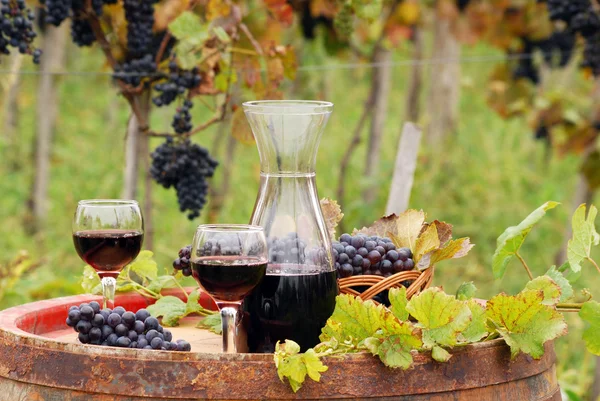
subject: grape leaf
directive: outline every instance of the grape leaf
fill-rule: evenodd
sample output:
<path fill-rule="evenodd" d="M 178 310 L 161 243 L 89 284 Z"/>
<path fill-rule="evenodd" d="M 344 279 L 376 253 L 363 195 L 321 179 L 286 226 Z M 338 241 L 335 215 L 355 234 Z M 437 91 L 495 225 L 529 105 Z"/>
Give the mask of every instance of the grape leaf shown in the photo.
<path fill-rule="evenodd" d="M 222 334 L 222 322 L 221 317 L 219 313 L 215 313 L 207 316 L 200 320 L 196 327 L 199 328 L 208 330 L 216 334 Z"/>
<path fill-rule="evenodd" d="M 408 247 L 414 252 L 416 241 L 421 231 L 425 218 L 425 212 L 409 209 L 397 216 L 394 214 L 383 217 L 375 222 L 369 227 L 364 227 L 360 230 L 354 230 L 353 235 L 360 233 L 367 235 L 371 235 L 383 237 L 390 237 L 394 242 L 397 247 Z"/>
<path fill-rule="evenodd" d="M 170 33 L 176 38 L 181 41 L 187 41 L 195 46 L 198 46 L 204 42 L 208 37 L 208 25 L 203 23 L 199 16 L 189 10 L 181 14 L 168 25 Z"/>
<path fill-rule="evenodd" d="M 371 336 L 381 327 L 382 321 L 382 316 L 386 307 L 380 305 L 376 305 L 371 301 L 364 301 L 351 295 L 342 294 L 337 296 L 335 309 L 332 315 L 328 320 L 320 336 L 321 341 L 327 341 L 334 337 L 339 342 L 343 342 L 349 339 L 354 339 L 357 343 Z"/>
<path fill-rule="evenodd" d="M 431 348 L 436 344 L 444 346 L 454 346 L 457 342 L 457 337 L 459 333 L 467 328 L 471 320 L 471 313 L 469 308 L 466 303 L 459 301 L 453 296 L 446 294 L 439 288 L 430 288 L 415 296 L 408 302 L 407 307 L 408 312 L 418 321 L 418 325 L 423 328 L 423 340 L 425 347 Z"/>
<path fill-rule="evenodd" d="M 432 222 L 423 224 L 420 235 L 431 225 L 435 223 L 437 231 L 439 240 L 441 245 L 443 245 L 447 242 L 452 238 L 452 233 L 453 227 L 450 223 L 442 222 L 436 219 Z"/>
<path fill-rule="evenodd" d="M 586 220 L 586 205 L 582 204 L 577 209 L 573 215 L 572 220 L 572 227 L 573 237 L 568 241 L 567 256 L 571 270 L 577 273 L 581 270 L 581 262 L 586 259 L 590 258 L 591 247 L 599 244 L 600 237 L 595 228 L 595 221 L 597 214 L 597 210 L 595 206 L 591 204 Z"/>
<path fill-rule="evenodd" d="M 584 303 L 579 313 L 580 318 L 590 324 L 590 327 L 586 328 L 583 333 L 583 338 L 586 344 L 588 351 L 596 355 L 600 355 L 600 303 L 593 301 L 589 301 Z"/>
<path fill-rule="evenodd" d="M 213 28 L 213 32 L 220 42 L 227 44 L 231 42 L 231 38 L 225 30 L 220 26 L 216 26 L 214 27 Z"/>
<path fill-rule="evenodd" d="M 563 315 L 550 306 L 543 304 L 544 296 L 543 291 L 525 290 L 513 297 L 503 293 L 494 297 L 487 302 L 486 313 L 489 328 L 498 332 L 504 339 L 511 349 L 513 359 L 520 351 L 530 355 L 537 360 L 544 354 L 544 343 L 567 333 L 567 327 Z"/>
<path fill-rule="evenodd" d="M 440 362 L 447 362 L 452 356 L 450 353 L 443 348 L 438 346 L 434 346 L 432 349 L 432 358 L 437 361 Z"/>
<path fill-rule="evenodd" d="M 172 296 L 164 296 L 157 300 L 156 303 L 147 307 L 148 312 L 155 317 L 162 317 L 162 323 L 166 326 L 176 326 L 181 318 L 193 313 L 202 312 L 206 311 L 199 303 L 200 290 L 194 290 L 188 297 L 187 303 L 176 297 Z"/>
<path fill-rule="evenodd" d="M 497 248 L 494 254 L 492 264 L 493 272 L 496 279 L 502 278 L 506 270 L 508 264 L 512 258 L 518 251 L 529 233 L 533 227 L 545 214 L 547 210 L 554 208 L 559 204 L 558 202 L 548 201 L 535 210 L 518 225 L 507 228 L 497 239 Z"/>
<path fill-rule="evenodd" d="M 561 273 L 557 270 L 555 266 L 553 266 L 546 272 L 546 276 L 550 277 L 561 289 L 561 294 L 559 302 L 564 302 L 569 299 L 573 296 L 573 289 L 568 279 Z"/>
<path fill-rule="evenodd" d="M 486 326 L 486 310 L 482 305 L 473 299 L 470 299 L 465 301 L 471 312 L 471 320 L 468 326 L 459 336 L 461 342 L 473 343 L 479 341 L 489 333 Z"/>
<path fill-rule="evenodd" d="M 472 248 L 475 244 L 471 244 L 469 238 L 462 238 L 448 241 L 444 247 L 427 254 L 425 254 L 417 264 L 418 270 L 423 270 L 443 260 L 459 258 L 464 257 Z"/>
<path fill-rule="evenodd" d="M 438 235 L 437 228 L 435 223 L 431 223 L 424 232 L 422 232 L 416 240 L 414 254 L 414 261 L 417 262 L 421 259 L 423 255 L 436 249 L 440 248 L 440 241 Z"/>
<path fill-rule="evenodd" d="M 131 263 L 129 267 L 130 271 L 134 272 L 139 276 L 146 279 L 152 280 L 156 279 L 158 275 L 158 271 L 157 264 L 153 259 L 153 252 L 146 250 L 140 252 L 135 261 Z"/>
<path fill-rule="evenodd" d="M 422 345 L 421 336 L 421 331 L 413 324 L 409 322 L 400 322 L 392 313 L 386 313 L 382 321 L 382 328 L 377 332 L 375 336 L 365 339 L 364 343 L 368 350 L 374 355 L 378 356 L 385 365 L 392 368 L 397 368 L 408 369 L 412 364 L 413 360 L 411 350 L 419 349 Z"/>
<path fill-rule="evenodd" d="M 406 294 L 407 290 L 403 285 L 399 288 L 393 287 L 389 290 L 388 294 L 388 298 L 390 302 L 390 309 L 394 316 L 401 321 L 406 321 L 409 315 L 406 307 L 408 300 Z"/>
<path fill-rule="evenodd" d="M 172 288 L 176 286 L 176 278 L 171 275 L 163 275 L 157 277 L 149 282 L 149 284 L 145 287 L 149 290 L 156 293 L 160 293 L 163 289 L 168 288 Z"/>
<path fill-rule="evenodd" d="M 341 208 L 337 202 L 328 198 L 324 198 L 320 200 L 320 204 L 323 216 L 329 233 L 332 239 L 336 239 L 336 228 L 339 222 L 340 222 L 344 215 L 341 210 Z"/>
<path fill-rule="evenodd" d="M 473 298 L 474 294 L 476 293 L 477 289 L 473 282 L 472 281 L 470 282 L 466 282 L 460 285 L 461 286 L 457 289 L 456 296 L 457 299 L 463 301 Z"/>
<path fill-rule="evenodd" d="M 540 276 L 530 281 L 526 284 L 525 289 L 528 290 L 542 291 L 544 300 L 541 302 L 546 305 L 555 305 L 559 302 L 561 294 L 561 290 L 560 286 L 553 281 L 549 276 Z"/>
<path fill-rule="evenodd" d="M 101 283 L 97 273 L 91 266 L 87 265 L 83 268 L 83 273 L 81 281 L 81 285 L 85 293 L 96 294 L 97 288 L 100 286 L 101 289 Z"/>
<path fill-rule="evenodd" d="M 314 381 L 320 381 L 320 373 L 325 372 L 328 368 L 320 361 L 319 357 L 313 349 L 308 349 L 304 354 L 299 354 L 300 348 L 298 344 L 290 340 L 287 340 L 283 343 L 277 342 L 274 356 L 274 360 L 279 378 L 283 382 L 286 377 L 295 393 L 300 389 L 307 375 Z"/>

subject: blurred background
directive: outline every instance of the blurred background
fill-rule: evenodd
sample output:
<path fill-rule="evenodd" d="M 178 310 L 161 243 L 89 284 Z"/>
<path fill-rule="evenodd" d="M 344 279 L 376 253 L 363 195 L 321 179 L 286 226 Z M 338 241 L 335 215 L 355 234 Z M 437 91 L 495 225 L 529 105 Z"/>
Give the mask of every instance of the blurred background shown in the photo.
<path fill-rule="evenodd" d="M 385 213 L 403 123 L 413 122 L 423 129 L 408 207 L 425 210 L 429 218 L 454 224 L 454 237 L 468 236 L 476 246 L 464 259 L 447 262 L 436 271 L 435 283 L 451 294 L 464 281 L 475 281 L 482 299 L 502 291 L 517 293 L 528 280 L 515 261 L 502 281 L 493 281 L 491 262 L 498 236 L 547 200 L 562 202 L 530 234 L 521 252 L 536 275 L 543 274 L 552 264 L 561 264 L 572 211 L 579 203 L 593 202 L 600 165 L 596 139 L 599 127 L 600 21 L 594 1 L 576 10 L 551 9 L 551 1 L 521 0 L 489 1 L 411 0 L 201 1 L 163 0 L 154 6 L 154 34 L 166 55 L 152 73 L 164 69 L 175 53 L 181 70 L 197 66 L 202 82 L 198 88 L 186 88 L 195 105 L 190 112 L 193 125 L 191 140 L 207 149 L 220 164 L 209 181 L 208 202 L 193 220 L 180 211 L 176 191 L 155 184 L 150 173 L 150 153 L 172 133 L 172 121 L 181 101 L 160 107 L 147 100 L 158 92 L 151 74 L 131 64 L 127 39 L 144 32 L 128 33 L 126 13 L 119 4 L 107 6 L 100 20 L 111 58 L 96 44 L 77 46 L 76 16 L 57 27 L 47 22 L 48 8 L 30 3 L 36 14 L 34 29 L 40 34 L 24 53 L 43 49 L 40 66 L 16 50 L 0 59 L 1 118 L 0 148 L 0 307 L 4 308 L 31 301 L 80 293 L 83 267 L 71 240 L 71 220 L 78 199 L 133 197 L 141 202 L 152 232 L 144 247 L 153 251 L 160 268 L 168 272 L 179 248 L 190 243 L 196 226 L 203 222 L 248 223 L 258 190 L 260 169 L 257 151 L 239 104 L 252 99 L 312 99 L 333 101 L 335 108 L 322 139 L 317 159 L 318 196 L 336 199 L 343 208 L 342 233 L 371 223 Z M 568 316 L 571 334 L 557 342 L 560 384 L 570 400 L 591 400 L 596 359 L 584 351 L 581 320 Z M 580 281 L 598 297 L 598 273 L 588 268 Z M 586 14 L 573 23 L 567 12 Z M 137 104 L 139 114 L 132 113 L 131 104 Z M 184 50 L 195 56 L 184 60 Z M 187 11 L 195 16 L 179 18 Z"/>

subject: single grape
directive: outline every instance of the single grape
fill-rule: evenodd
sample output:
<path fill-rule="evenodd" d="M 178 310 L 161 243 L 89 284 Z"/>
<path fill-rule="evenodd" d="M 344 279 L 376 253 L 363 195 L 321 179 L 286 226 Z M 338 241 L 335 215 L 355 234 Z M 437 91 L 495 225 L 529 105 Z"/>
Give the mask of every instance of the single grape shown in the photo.
<path fill-rule="evenodd" d="M 161 348 L 163 344 L 163 340 L 158 337 L 156 337 L 151 340 L 150 344 L 153 349 L 159 349 Z"/>
<path fill-rule="evenodd" d="M 364 246 L 364 245 L 366 241 L 365 237 L 361 235 L 357 235 L 351 239 L 350 243 L 354 248 L 358 249 Z"/>
<path fill-rule="evenodd" d="M 138 345 L 137 341 L 132 341 L 129 346 L 129 348 L 137 348 L 138 346 Z"/>
<path fill-rule="evenodd" d="M 142 322 L 144 322 L 150 315 L 150 314 L 146 309 L 142 308 L 143 309 L 140 309 L 135 313 L 136 319 Z"/>
<path fill-rule="evenodd" d="M 345 247 L 345 253 L 349 258 L 350 259 L 354 258 L 354 255 L 355 257 L 357 253 L 356 248 L 351 245 L 349 245 Z"/>
<path fill-rule="evenodd" d="M 81 317 L 81 314 L 79 309 L 77 307 L 76 309 L 69 310 L 68 317 L 73 324 L 77 324 L 79 321 Z"/>
<path fill-rule="evenodd" d="M 121 324 L 121 316 L 118 314 L 114 312 L 108 316 L 108 317 L 107 321 L 108 325 L 114 328 Z"/>
<path fill-rule="evenodd" d="M 118 347 L 128 348 L 131 343 L 131 340 L 127 337 L 126 336 L 122 336 L 118 338 L 115 345 Z"/>
<path fill-rule="evenodd" d="M 120 317 L 121 316 L 127 311 L 121 306 L 118 306 L 113 309 L 113 313 L 117 313 Z"/>
<path fill-rule="evenodd" d="M 102 338 L 106 340 L 109 336 L 109 335 L 114 333 L 114 331 L 112 327 L 108 325 L 104 325 L 101 329 L 102 334 Z"/>
<path fill-rule="evenodd" d="M 80 310 L 81 319 L 88 321 L 91 321 L 94 315 L 94 310 L 88 305 L 84 305 Z"/>
<path fill-rule="evenodd" d="M 79 341 L 84 344 L 88 344 L 90 341 L 89 335 L 88 334 L 80 333 L 79 332 L 78 337 Z"/>
<path fill-rule="evenodd" d="M 340 236 L 340 242 L 346 242 L 347 244 L 351 242 L 352 238 L 350 234 L 346 233 L 345 233 Z"/>
<path fill-rule="evenodd" d="M 80 333 L 84 334 L 88 334 L 90 329 L 92 328 L 91 323 L 87 321 L 81 320 L 77 323 L 76 328 L 76 330 Z"/>
<path fill-rule="evenodd" d="M 92 309 L 94 313 L 99 313 L 100 311 L 100 304 L 98 302 L 94 301 L 93 301 L 89 303 L 89 305 Z"/>
<path fill-rule="evenodd" d="M 383 260 L 381 261 L 381 265 L 380 267 L 383 274 L 391 274 L 393 270 L 392 265 L 393 265 L 391 261 L 387 260 Z"/>
<path fill-rule="evenodd" d="M 382 255 L 376 250 L 371 250 L 367 256 L 368 260 L 370 260 L 370 261 L 372 265 L 378 263 L 381 259 Z"/>
<path fill-rule="evenodd" d="M 123 325 L 124 323 L 128 328 L 133 328 L 136 321 L 136 315 L 132 312 L 125 312 L 121 317 Z"/>
<path fill-rule="evenodd" d="M 358 266 L 358 267 L 362 266 L 363 260 L 364 260 L 362 256 L 357 254 L 358 255 L 355 255 L 352 261 L 352 265 L 356 267 Z"/>
<path fill-rule="evenodd" d="M 184 340 L 177 340 L 177 345 L 178 351 L 182 351 L 187 352 L 191 351 L 191 344 Z"/>
<path fill-rule="evenodd" d="M 163 334 L 164 336 L 165 341 L 171 342 L 172 340 L 172 333 L 168 330 L 164 330 Z"/>
<path fill-rule="evenodd" d="M 108 318 L 108 316 L 113 312 L 111 311 L 113 310 L 106 308 L 102 310 L 101 309 L 100 313 L 104 318 L 106 322 Z"/>
<path fill-rule="evenodd" d="M 109 346 L 115 346 L 117 341 L 119 337 L 114 333 L 112 333 L 107 337 L 106 342 L 107 342 Z"/>
<path fill-rule="evenodd" d="M 138 338 L 137 343 L 138 344 L 138 348 L 143 348 L 150 344 L 148 343 L 147 338 Z"/>
<path fill-rule="evenodd" d="M 65 323 L 66 321 L 67 326 L 72 327 L 74 326 L 74 323 L 70 320 L 71 319 L 67 317 Z"/>
<path fill-rule="evenodd" d="M 395 273 L 399 273 L 403 271 L 404 271 L 404 262 L 401 260 L 397 260 L 397 261 L 393 263 L 393 270 Z"/>
<path fill-rule="evenodd" d="M 144 345 L 143 349 L 151 349 L 153 348 L 149 345 L 145 346 Z"/>
<path fill-rule="evenodd" d="M 149 342 L 153 339 L 159 336 L 160 333 L 154 329 L 150 329 L 146 334 L 146 338 Z"/>
<path fill-rule="evenodd" d="M 345 253 L 341 253 L 338 257 L 338 261 L 340 264 L 344 264 L 349 262 L 350 260 L 349 255 L 348 255 Z"/>
<path fill-rule="evenodd" d="M 404 267 L 406 271 L 408 271 L 413 270 L 415 265 L 413 259 L 407 259 L 404 263 Z"/>
<path fill-rule="evenodd" d="M 98 327 L 92 327 L 89 332 L 89 336 L 90 340 L 94 341 L 101 340 L 102 336 L 102 330 Z"/>
<path fill-rule="evenodd" d="M 126 336 L 128 335 L 129 331 L 128 327 L 122 323 L 115 327 L 115 332 L 119 337 Z"/>
<path fill-rule="evenodd" d="M 145 320 L 144 322 L 146 330 L 154 330 L 158 329 L 159 325 L 159 324 L 158 320 L 154 317 L 151 316 L 146 319 Z"/>
<path fill-rule="evenodd" d="M 385 256 L 386 252 L 385 248 L 382 246 L 378 245 L 375 249 L 375 251 L 377 251 L 381 256 L 381 257 Z"/>
<path fill-rule="evenodd" d="M 74 310 L 79 310 L 79 307 L 75 305 L 74 305 L 70 307 L 68 311 L 69 312 L 73 311 Z"/>
<path fill-rule="evenodd" d="M 353 271 L 353 266 L 347 263 L 346 263 L 342 265 L 341 266 L 340 274 L 341 278 L 351 277 L 353 275 L 354 269 Z"/>
<path fill-rule="evenodd" d="M 370 240 L 365 242 L 365 247 L 367 250 L 369 252 L 373 251 L 377 245 L 375 241 Z"/>
<path fill-rule="evenodd" d="M 140 334 L 144 333 L 145 330 L 145 326 L 143 322 L 139 320 L 136 320 L 134 324 L 134 329 L 136 333 Z"/>
<path fill-rule="evenodd" d="M 409 248 L 399 248 L 398 250 L 397 248 L 398 258 L 398 259 L 404 262 L 405 261 L 410 258 L 412 258 L 412 253 Z"/>

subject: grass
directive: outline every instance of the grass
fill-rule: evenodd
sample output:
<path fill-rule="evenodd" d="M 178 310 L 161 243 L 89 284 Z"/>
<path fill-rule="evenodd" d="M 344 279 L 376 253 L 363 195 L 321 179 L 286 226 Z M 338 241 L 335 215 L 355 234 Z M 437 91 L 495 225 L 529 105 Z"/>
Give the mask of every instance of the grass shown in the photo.
<path fill-rule="evenodd" d="M 506 227 L 517 224 L 531 211 L 547 200 L 561 201 L 565 206 L 552 211 L 532 232 L 521 252 L 535 274 L 542 274 L 552 264 L 568 220 L 578 165 L 577 157 L 546 157 L 545 145 L 534 140 L 530 129 L 524 120 L 502 120 L 485 103 L 486 79 L 494 63 L 463 64 L 459 125 L 441 151 L 423 149 L 420 154 L 410 206 L 424 209 L 430 218 L 451 222 L 455 228 L 455 237 L 468 236 L 477 245 L 468 257 L 439 265 L 434 282 L 452 293 L 463 281 L 474 281 L 480 289 L 479 297 L 486 298 L 502 290 L 515 293 L 525 284 L 526 276 L 516 260 L 510 264 L 506 279 L 494 283 L 491 272 L 491 259 L 497 237 Z M 73 249 L 71 238 L 71 217 L 78 199 L 119 197 L 122 184 L 124 132 L 128 115 L 125 101 L 117 97 L 108 77 L 67 76 L 59 78 L 59 115 L 53 146 L 48 212 L 44 228 L 38 235 L 30 236 L 23 230 L 23 222 L 27 217 L 25 206 L 33 176 L 32 145 L 36 123 L 35 113 L 37 77 L 24 75 L 19 103 L 21 111 L 16 145 L 10 145 L 5 136 L 0 136 L 0 262 L 6 261 L 22 249 L 27 250 L 35 260 L 43 260 L 43 266 L 19 282 L 1 303 L 3 307 L 33 300 L 81 292 L 79 281 L 83 265 Z M 307 97 L 322 90 L 325 81 L 326 97 L 336 106 L 322 140 L 317 159 L 317 184 L 320 197 L 335 197 L 339 164 L 368 93 L 370 69 L 366 67 L 351 70 L 303 71 L 302 81 L 311 83 L 304 90 Z M 365 183 L 362 178 L 366 147 L 364 140 L 351 160 L 345 211 L 345 227 L 362 226 L 380 217 L 385 207 L 403 115 L 405 91 L 410 70 L 406 67 L 394 67 L 389 110 L 376 179 L 377 197 L 375 203 L 366 207 L 360 195 Z M 190 242 L 196 226 L 203 218 L 190 222 L 178 210 L 174 192 L 154 186 L 155 254 L 160 266 L 168 268 L 177 250 Z M 250 218 L 259 183 L 259 158 L 254 146 L 238 145 L 232 170 L 232 184 L 218 222 L 245 223 Z M 583 356 L 581 339 L 582 322 L 575 318 L 569 318 L 573 323 L 572 334 L 556 345 L 562 363 L 559 372 L 563 385 L 582 394 L 590 382 L 591 359 Z M 100 63 L 96 52 L 76 50 L 69 61 L 71 70 L 95 70 Z M 154 110 L 152 124 L 167 128 L 173 110 Z M 210 149 L 218 131 L 210 129 L 193 139 Z M 580 281 L 595 289 L 600 282 L 593 269 L 587 269 Z M 197 104 L 193 121 L 199 122 L 209 117 L 209 113 Z M 464 50 L 465 56 L 491 53 L 491 49 L 477 47 Z M 396 58 L 406 58 L 407 54 L 397 53 Z M 214 180 L 221 180 L 221 169 Z"/>

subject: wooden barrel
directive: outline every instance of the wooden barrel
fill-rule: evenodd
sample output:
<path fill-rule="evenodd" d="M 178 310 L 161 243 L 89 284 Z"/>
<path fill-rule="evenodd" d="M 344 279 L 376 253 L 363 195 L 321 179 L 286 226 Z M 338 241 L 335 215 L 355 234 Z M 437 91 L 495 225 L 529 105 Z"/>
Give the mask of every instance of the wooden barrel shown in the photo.
<path fill-rule="evenodd" d="M 76 334 L 64 324 L 69 306 L 100 299 L 94 296 L 74 296 L 32 303 L 0 312 L 0 401 L 109 401 L 208 400 L 314 400 L 318 399 L 420 401 L 559 401 L 561 397 L 555 371 L 555 354 L 551 344 L 547 344 L 545 356 L 538 360 L 522 355 L 511 361 L 508 347 L 500 339 L 457 349 L 448 363 L 437 363 L 427 355 L 416 355 L 414 367 L 407 371 L 387 369 L 375 358 L 365 353 L 324 360 L 329 367 L 318 384 L 309 380 L 296 394 L 278 379 L 271 354 L 222 354 L 202 351 L 218 349 L 219 337 L 202 330 L 188 328 L 197 318 L 188 318 L 183 327 L 173 329 L 174 339 L 190 335 L 200 338 L 191 340 L 193 353 L 113 348 L 79 344 L 75 340 Z M 132 311 L 145 306 L 150 302 L 138 295 L 125 295 L 117 298 L 117 303 Z"/>

